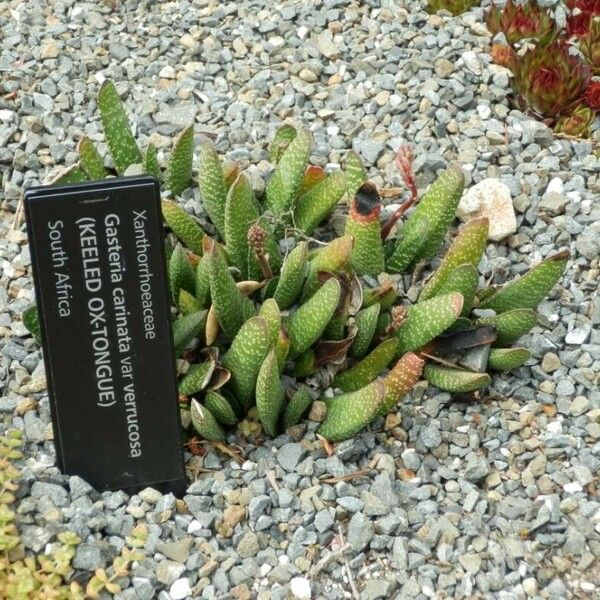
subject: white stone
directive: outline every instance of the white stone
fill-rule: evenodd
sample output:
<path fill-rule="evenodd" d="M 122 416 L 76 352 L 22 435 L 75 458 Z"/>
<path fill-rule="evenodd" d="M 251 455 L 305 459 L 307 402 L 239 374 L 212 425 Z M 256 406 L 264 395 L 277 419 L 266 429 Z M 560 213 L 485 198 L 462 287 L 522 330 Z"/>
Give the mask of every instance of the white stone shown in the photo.
<path fill-rule="evenodd" d="M 507 185 L 494 178 L 486 178 L 466 191 L 459 203 L 457 210 L 457 215 L 461 220 L 466 221 L 481 217 L 486 217 L 490 220 L 489 239 L 499 241 L 516 232 L 517 228 L 517 223 L 510 191 Z"/>
<path fill-rule="evenodd" d="M 580 492 L 584 489 L 583 488 L 579 483 L 575 482 L 570 482 L 563 485 L 563 488 L 565 492 L 570 494 Z"/>
<path fill-rule="evenodd" d="M 309 580 L 303 577 L 293 577 L 290 582 L 290 590 L 294 599 L 301 600 L 310 600 L 311 596 L 311 585 Z"/>
<path fill-rule="evenodd" d="M 187 578 L 183 577 L 174 581 L 170 588 L 169 593 L 172 600 L 181 600 L 192 594 L 191 593 L 191 589 L 189 581 Z"/>
<path fill-rule="evenodd" d="M 558 177 L 554 177 L 549 183 L 544 193 L 552 193 L 563 194 L 564 189 L 564 185 L 562 180 Z"/>
<path fill-rule="evenodd" d="M 159 72 L 159 77 L 169 79 L 173 79 L 176 77 L 176 73 L 175 69 L 171 66 L 169 65 L 165 65 Z"/>

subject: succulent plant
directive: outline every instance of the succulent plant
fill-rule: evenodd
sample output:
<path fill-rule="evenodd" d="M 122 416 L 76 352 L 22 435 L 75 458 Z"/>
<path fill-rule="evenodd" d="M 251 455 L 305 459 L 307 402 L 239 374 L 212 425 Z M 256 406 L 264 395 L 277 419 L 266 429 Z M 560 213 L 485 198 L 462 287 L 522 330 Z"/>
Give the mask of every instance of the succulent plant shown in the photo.
<path fill-rule="evenodd" d="M 595 18 L 590 21 L 589 27 L 585 35 L 581 36 L 579 42 L 579 46 L 583 55 L 590 66 L 594 75 L 600 75 L 600 18 Z"/>
<path fill-rule="evenodd" d="M 426 11 L 431 14 L 444 10 L 455 16 L 463 13 L 474 7 L 481 5 L 481 0 L 428 0 Z"/>
<path fill-rule="evenodd" d="M 578 37 L 585 36 L 588 32 L 592 19 L 597 16 L 600 16 L 600 0 L 567 0 L 566 4 L 571 13 L 567 17 L 566 30 L 568 35 Z"/>
<path fill-rule="evenodd" d="M 528 0 L 522 3 L 517 3 L 512 0 L 507 0 L 503 7 L 496 4 L 492 4 L 486 15 L 486 23 L 488 28 L 493 35 L 503 33 L 508 43 L 514 45 L 524 39 L 534 38 L 539 45 L 546 46 L 558 37 L 559 31 L 553 18 L 548 9 L 541 7 L 536 0 Z"/>
<path fill-rule="evenodd" d="M 591 126 L 594 121 L 596 116 L 596 112 L 588 106 L 578 105 L 571 113 L 560 118 L 554 126 L 554 132 L 575 137 L 588 138 L 591 133 Z"/>
<path fill-rule="evenodd" d="M 526 51 L 523 55 L 519 56 L 514 69 L 513 85 L 517 96 L 523 108 L 531 111 L 542 118 L 554 123 L 558 117 L 569 113 L 579 101 L 590 83 L 591 69 L 578 54 L 572 52 L 570 46 L 563 40 L 557 40 L 545 47 L 537 46 Z"/>
<path fill-rule="evenodd" d="M 410 151 L 402 148 L 397 161 L 411 197 L 386 223 L 381 223 L 381 191 L 370 182 L 356 152 L 348 153 L 345 170 L 326 173 L 310 163 L 311 134 L 284 124 L 277 132 L 268 154 L 275 166 L 262 196 L 257 195 L 239 167 L 225 166 L 209 141 L 201 142 L 198 178 L 202 205 L 215 228 L 204 231 L 172 196 L 163 200 L 163 213 L 168 229 L 169 276 L 174 314 L 173 332 L 180 376 L 179 391 L 183 419 L 203 438 L 217 443 L 225 439 L 227 428 L 253 414 L 266 434 L 274 435 L 299 422 L 316 398 L 323 398 L 328 411 L 317 432 L 330 441 L 346 439 L 393 409 L 424 373 L 430 382 L 446 390 L 468 393 L 490 384 L 487 368 L 503 371 L 523 363 L 530 355 L 508 347 L 537 323 L 533 309 L 560 279 L 568 258 L 565 253 L 556 254 L 506 286 L 478 291 L 478 266 L 488 238 L 488 219 L 474 219 L 459 230 L 434 274 L 424 284 L 418 301 L 411 305 L 402 295 L 402 276 L 385 273 L 404 273 L 435 256 L 451 227 L 464 186 L 464 175 L 456 165 L 441 173 L 418 202 Z M 308 237 L 344 198 L 350 204 L 343 235 L 325 243 Z M 116 139 L 128 139 L 118 128 L 128 128 L 120 109 L 108 113 L 119 115 L 106 129 Z M 112 148 L 121 165 L 138 158 L 129 139 L 126 152 Z M 29 329 L 38 333 L 34 311 L 23 316 Z M 401 215 L 415 202 L 393 238 L 388 239 Z M 485 308 L 495 312 L 485 317 L 473 315 L 472 308 Z M 340 390 L 341 394 L 331 396 L 326 389 Z"/>

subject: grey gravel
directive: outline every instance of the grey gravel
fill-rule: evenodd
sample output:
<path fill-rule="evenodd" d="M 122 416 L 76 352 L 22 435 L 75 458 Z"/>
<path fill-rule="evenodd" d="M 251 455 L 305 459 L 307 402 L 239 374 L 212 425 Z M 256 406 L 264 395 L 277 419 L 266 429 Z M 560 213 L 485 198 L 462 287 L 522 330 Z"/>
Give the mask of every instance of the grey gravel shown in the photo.
<path fill-rule="evenodd" d="M 118 599 L 218 598 L 288 600 L 296 590 L 324 600 L 352 597 L 350 573 L 360 599 L 497 598 L 501 600 L 595 598 L 600 594 L 600 391 L 600 295 L 599 129 L 590 140 L 557 139 L 548 127 L 513 108 L 507 71 L 490 63 L 483 11 L 478 7 L 457 18 L 426 14 L 418 1 L 349 2 L 339 0 L 223 3 L 177 0 L 165 4 L 120 0 L 113 11 L 106 3 L 64 0 L 49 7 L 27 0 L 0 4 L 0 205 L 0 431 L 10 426 L 24 430 L 26 441 L 17 522 L 27 552 L 48 552 L 60 531 L 71 530 L 82 538 L 73 562 L 78 581 L 112 562 L 137 523 L 149 528 L 144 560 L 135 563 Z M 163 162 L 175 133 L 194 120 L 198 139 L 210 133 L 220 153 L 243 164 L 257 193 L 264 187 L 268 140 L 281 122 L 305 123 L 314 132 L 313 163 L 336 169 L 350 147 L 359 152 L 377 185 L 401 186 L 393 158 L 398 146 L 408 140 L 414 147 L 417 184 L 422 191 L 448 163 L 461 162 L 470 185 L 491 177 L 500 179 L 511 191 L 519 230 L 503 242 L 489 245 L 479 269 L 484 280 L 500 285 L 556 250 L 569 248 L 572 257 L 564 280 L 539 307 L 539 324 L 518 343 L 532 350 L 532 361 L 511 375 L 496 374 L 485 402 L 459 403 L 422 382 L 398 409 L 400 425 L 386 431 L 382 422 L 326 453 L 315 436 L 316 422 L 258 445 L 232 432 L 230 441 L 244 447 L 243 465 L 212 449 L 203 457 L 185 455 L 192 481 L 181 501 L 150 488 L 131 496 L 121 491 L 98 493 L 80 478 L 62 476 L 57 468 L 41 353 L 21 324 L 21 313 L 34 301 L 25 228 L 10 229 L 23 187 L 42 182 L 54 167 L 76 162 L 76 141 L 85 133 L 106 151 L 95 104 L 98 86 L 105 77 L 117 81 L 142 147 L 152 140 Z M 181 199 L 186 208 L 205 220 L 194 188 Z"/>

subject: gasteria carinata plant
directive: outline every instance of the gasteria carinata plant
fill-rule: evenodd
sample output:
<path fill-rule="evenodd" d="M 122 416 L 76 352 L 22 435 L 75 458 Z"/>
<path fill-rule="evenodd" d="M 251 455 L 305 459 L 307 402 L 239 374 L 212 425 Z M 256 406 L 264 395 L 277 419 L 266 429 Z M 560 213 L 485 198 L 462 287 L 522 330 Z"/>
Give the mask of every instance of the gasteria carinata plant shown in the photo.
<path fill-rule="evenodd" d="M 381 190 L 369 182 L 358 155 L 350 150 L 343 169 L 329 173 L 310 163 L 311 132 L 284 124 L 276 133 L 268 155 L 274 167 L 261 195 L 257 194 L 239 164 L 224 164 L 210 141 L 201 142 L 198 181 L 202 206 L 214 228 L 210 236 L 175 198 L 190 183 L 193 146 L 191 126 L 176 141 L 164 180 L 163 214 L 168 230 L 168 266 L 174 318 L 174 338 L 180 374 L 179 399 L 184 418 L 205 440 L 224 440 L 225 430 L 253 411 L 266 434 L 273 436 L 300 421 L 317 397 L 323 399 L 328 410 L 317 432 L 331 442 L 347 439 L 396 406 L 422 376 L 442 390 L 464 394 L 483 389 L 491 383 L 488 371 L 506 371 L 524 364 L 531 357 L 528 349 L 510 346 L 536 324 L 535 308 L 563 274 L 568 256 L 566 252 L 555 254 L 505 286 L 479 290 L 478 266 L 488 238 L 488 219 L 474 219 L 458 229 L 435 273 L 426 280 L 415 303 L 410 304 L 401 291 L 413 270 L 435 256 L 453 223 L 465 182 L 461 168 L 451 167 L 442 173 L 418 202 L 410 149 L 402 148 L 395 159 L 411 196 L 386 222 L 381 222 Z M 157 161 L 141 154 L 131 133 L 119 96 L 109 82 L 99 91 L 102 122 L 115 171 L 123 172 L 140 163 L 142 171 L 162 177 Z M 81 179 L 107 174 L 105 163 L 89 140 L 80 145 L 80 163 L 66 172 Z M 344 233 L 326 243 L 313 237 L 338 203 L 348 204 Z M 36 312 L 30 310 L 23 319 L 36 334 Z M 396 224 L 414 203 L 412 211 L 397 228 Z"/>

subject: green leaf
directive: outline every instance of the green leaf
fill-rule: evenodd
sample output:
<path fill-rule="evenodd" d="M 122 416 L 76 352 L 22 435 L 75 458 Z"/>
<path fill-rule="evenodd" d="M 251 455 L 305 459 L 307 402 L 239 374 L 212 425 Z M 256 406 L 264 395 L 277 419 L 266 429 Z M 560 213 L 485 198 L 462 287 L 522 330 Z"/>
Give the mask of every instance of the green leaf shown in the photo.
<path fill-rule="evenodd" d="M 370 346 L 374 336 L 381 308 L 380 304 L 376 303 L 368 307 L 361 310 L 355 315 L 355 322 L 357 329 L 356 335 L 350 350 L 351 357 L 359 358 L 363 357 L 367 352 Z"/>
<path fill-rule="evenodd" d="M 180 244 L 177 244 L 174 249 L 169 262 L 169 279 L 172 296 L 175 303 L 178 304 L 180 290 L 183 289 L 191 293 L 195 293 L 196 277 L 195 272 L 189 260 L 185 251 Z"/>
<path fill-rule="evenodd" d="M 212 222 L 223 239 L 225 239 L 225 207 L 227 195 L 227 188 L 225 183 L 222 165 L 218 155 L 214 147 L 210 141 L 206 140 L 201 144 L 200 161 L 198 176 L 199 187 L 202 199 L 202 203 Z"/>
<path fill-rule="evenodd" d="M 225 433 L 215 418 L 209 410 L 201 405 L 197 400 L 192 399 L 190 406 L 190 413 L 192 425 L 198 434 L 203 438 L 210 441 L 225 441 Z"/>
<path fill-rule="evenodd" d="M 374 420 L 385 395 L 385 385 L 382 378 L 374 381 L 364 388 L 329 399 L 325 399 L 327 406 L 327 414 L 325 419 L 316 432 L 330 442 L 338 442 L 352 437 Z"/>
<path fill-rule="evenodd" d="M 400 345 L 398 351 L 398 356 L 420 348 L 451 326 L 461 312 L 463 304 L 463 297 L 456 292 L 442 296 L 438 296 L 411 306 L 408 310 L 405 323 L 395 331 L 395 335 L 400 339 Z"/>
<path fill-rule="evenodd" d="M 231 405 L 225 397 L 219 393 L 211 390 L 207 392 L 204 401 L 206 407 L 221 424 L 228 426 L 234 425 L 238 419 Z"/>
<path fill-rule="evenodd" d="M 156 147 L 151 143 L 149 143 L 143 158 L 142 167 L 144 173 L 154 176 L 157 180 L 161 181 L 161 171 L 158 159 Z"/>
<path fill-rule="evenodd" d="M 33 305 L 23 311 L 22 316 L 22 320 L 23 324 L 26 328 L 32 335 L 36 342 L 41 345 L 42 341 L 41 329 L 40 325 L 38 312 L 37 307 Z"/>
<path fill-rule="evenodd" d="M 180 195 L 184 190 L 188 188 L 191 181 L 194 143 L 194 126 L 191 124 L 184 129 L 180 133 L 175 139 L 171 156 L 167 168 L 165 179 L 166 188 L 175 196 Z"/>
<path fill-rule="evenodd" d="M 284 411 L 282 421 L 284 429 L 297 424 L 313 402 L 313 398 L 307 385 L 303 385 L 297 390 L 296 390 Z"/>
<path fill-rule="evenodd" d="M 183 316 L 174 321 L 173 326 L 173 335 L 175 356 L 179 357 L 194 338 L 199 337 L 205 325 L 207 312 L 206 309 L 190 315 Z"/>
<path fill-rule="evenodd" d="M 311 234 L 316 227 L 330 214 L 336 205 L 346 192 L 346 179 L 343 171 L 336 171 L 327 176 L 327 177 L 310 188 L 308 192 L 302 195 L 298 200 L 294 210 L 294 225 L 306 234 Z"/>
<path fill-rule="evenodd" d="M 200 311 L 203 307 L 200 303 L 195 296 L 188 292 L 187 290 L 181 289 L 179 293 L 179 298 L 177 304 L 182 315 L 188 315 Z"/>
<path fill-rule="evenodd" d="M 351 264 L 358 275 L 369 275 L 376 277 L 385 270 L 383 245 L 381 235 L 381 228 L 379 218 L 381 207 L 380 197 L 375 186 L 367 182 L 360 187 L 352 201 L 350 211 L 347 218 L 345 228 L 345 234 L 354 237 L 354 244 L 351 256 Z"/>
<path fill-rule="evenodd" d="M 417 355 L 409 352 L 402 356 L 384 379 L 386 392 L 385 397 L 378 411 L 378 416 L 384 416 L 388 413 L 393 410 L 406 394 L 411 391 L 418 381 L 423 371 L 424 361 Z"/>
<path fill-rule="evenodd" d="M 292 250 L 284 260 L 279 279 L 273 296 L 279 306 L 282 310 L 286 310 L 292 306 L 299 296 L 306 277 L 308 266 L 307 260 L 308 250 L 307 242 L 302 241 Z"/>
<path fill-rule="evenodd" d="M 80 158 L 79 162 L 80 166 L 90 180 L 98 180 L 106 178 L 109 174 L 107 169 L 105 168 L 103 160 L 91 139 L 85 136 L 79 140 L 77 148 Z"/>
<path fill-rule="evenodd" d="M 439 289 L 449 290 L 443 287 L 447 279 L 452 276 L 454 270 L 466 264 L 476 269 L 485 250 L 489 227 L 489 220 L 485 218 L 478 218 L 470 221 L 461 228 L 448 250 L 441 264 L 424 286 L 420 296 L 420 300 L 426 300 L 441 293 Z"/>
<path fill-rule="evenodd" d="M 204 233 L 201 227 L 187 211 L 174 201 L 166 200 L 162 200 L 161 203 L 163 217 L 165 221 L 178 238 L 188 248 L 197 255 L 201 256 L 203 252 L 202 241 L 204 237 Z"/>
<path fill-rule="evenodd" d="M 215 360 L 208 360 L 203 362 L 192 365 L 179 384 L 179 394 L 189 396 L 194 394 L 206 388 L 208 385 L 214 372 L 216 365 Z"/>
<path fill-rule="evenodd" d="M 221 252 L 217 250 L 217 246 L 213 243 L 211 248 L 207 254 L 211 297 L 212 302 L 220 327 L 229 339 L 233 339 L 243 324 L 245 316 L 244 299 L 238 289 Z"/>
<path fill-rule="evenodd" d="M 494 325 L 497 335 L 494 345 L 504 347 L 512 344 L 523 335 L 530 331 L 537 324 L 537 317 L 535 313 L 532 309 L 515 309 L 490 317 L 482 317 L 475 322 L 476 325 Z"/>
<path fill-rule="evenodd" d="M 480 303 L 480 308 L 491 309 L 500 314 L 511 310 L 523 308 L 534 308 L 542 301 L 561 278 L 568 262 L 569 252 L 565 250 L 553 255 L 529 270 L 526 274 L 504 286 Z"/>
<path fill-rule="evenodd" d="M 341 288 L 339 281 L 332 277 L 322 286 L 315 293 L 309 300 L 298 308 L 287 320 L 287 331 L 290 341 L 290 355 L 293 359 L 301 354 L 320 338 L 336 309 L 340 298 Z"/>
<path fill-rule="evenodd" d="M 89 180 L 88 176 L 78 163 L 62 169 L 50 182 L 50 185 L 64 185 L 83 182 Z"/>
<path fill-rule="evenodd" d="M 276 355 L 273 348 L 267 355 L 261 366 L 257 377 L 256 392 L 256 404 L 259 418 L 264 430 L 268 435 L 275 436 L 277 433 L 277 426 L 280 414 L 282 410 L 284 401 L 284 392 L 279 373 L 279 368 Z"/>
<path fill-rule="evenodd" d="M 227 385 L 234 395 L 236 400 L 247 409 L 254 395 L 257 376 L 269 348 L 271 339 L 266 321 L 260 317 L 253 317 L 244 323 L 235 337 L 229 349 L 223 358 L 222 365 L 231 372 L 231 378 Z"/>
<path fill-rule="evenodd" d="M 298 192 L 300 188 L 305 170 L 309 160 L 312 138 L 310 132 L 306 130 L 300 130 L 281 156 L 277 165 L 267 184 L 265 192 L 266 206 L 275 216 L 280 216 L 292 209 Z"/>
<path fill-rule="evenodd" d="M 388 271 L 395 273 L 404 273 L 412 263 L 418 262 L 417 258 L 420 254 L 426 243 L 430 226 L 429 218 L 423 217 L 417 221 L 407 230 L 401 229 L 400 235 L 395 242 L 385 248 L 391 248 L 391 252 L 386 259 L 386 267 Z"/>
<path fill-rule="evenodd" d="M 345 392 L 349 392 L 357 390 L 365 386 L 376 378 L 384 370 L 394 357 L 397 351 L 398 345 L 398 339 L 392 338 L 382 342 L 369 354 L 363 359 L 351 368 L 338 373 L 331 384 Z"/>
<path fill-rule="evenodd" d="M 347 192 L 349 197 L 352 199 L 362 184 L 367 181 L 368 177 L 359 155 L 356 151 L 350 150 L 346 156 L 346 174 Z"/>
<path fill-rule="evenodd" d="M 502 371 L 509 371 L 525 364 L 531 357 L 531 352 L 525 348 L 495 348 L 491 349 L 488 361 L 488 368 L 493 370 Z"/>
<path fill-rule="evenodd" d="M 442 390 L 455 393 L 465 393 L 481 389 L 488 386 L 491 382 L 490 376 L 486 373 L 478 373 L 430 363 L 425 365 L 424 370 L 424 375 L 429 384 L 437 387 Z"/>
<path fill-rule="evenodd" d="M 336 275 L 344 271 L 348 267 L 354 242 L 353 236 L 345 235 L 331 241 L 331 242 L 315 251 L 309 259 L 309 268 L 302 295 L 304 301 L 312 296 L 319 286 L 318 276 L 319 272 L 327 272 Z"/>
<path fill-rule="evenodd" d="M 460 293 L 463 297 L 463 308 L 461 312 L 462 317 L 470 313 L 476 294 L 479 282 L 479 276 L 475 267 L 470 264 L 464 264 L 457 267 L 445 277 L 441 283 L 437 288 L 433 297 L 436 297 L 454 292 Z"/>
<path fill-rule="evenodd" d="M 209 272 L 209 260 L 207 255 L 203 255 L 196 268 L 196 277 L 195 296 L 202 308 L 207 308 L 211 302 Z"/>
<path fill-rule="evenodd" d="M 418 203 L 400 230 L 400 236 L 393 254 L 400 256 L 412 253 L 411 247 L 414 243 L 416 230 L 422 231 L 424 227 L 424 220 L 428 221 L 427 232 L 423 243 L 416 254 L 407 266 L 414 263 L 423 258 L 427 259 L 433 256 L 441 244 L 448 229 L 454 220 L 456 209 L 464 188 L 464 175 L 460 167 L 450 167 L 436 179 L 424 196 Z M 397 270 L 405 270 L 396 268 L 394 260 L 388 262 L 388 269 L 393 267 Z"/>
<path fill-rule="evenodd" d="M 116 170 L 121 176 L 130 165 L 142 163 L 141 153 L 131 131 L 125 110 L 114 84 L 106 80 L 101 86 L 98 97 L 98 105 L 107 144 Z"/>
<path fill-rule="evenodd" d="M 225 211 L 225 232 L 226 248 L 231 264 L 238 268 L 244 278 L 248 278 L 248 232 L 250 225 L 258 219 L 259 211 L 254 197 L 254 193 L 246 176 L 242 173 L 237 178 L 229 190 L 226 200 Z"/>
<path fill-rule="evenodd" d="M 296 138 L 297 132 L 295 128 L 287 123 L 277 129 L 269 151 L 269 158 L 270 162 L 277 164 L 284 152 L 292 141 Z"/>

